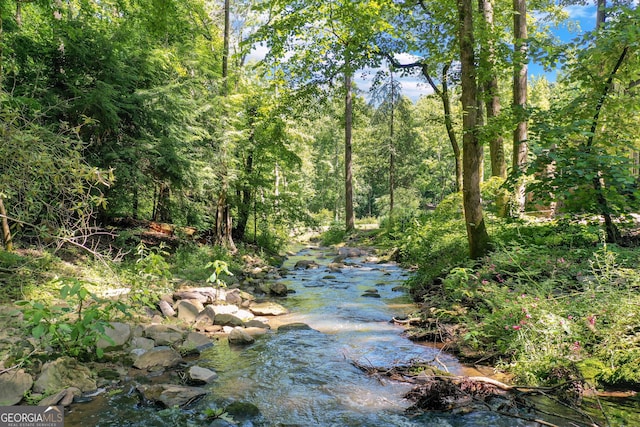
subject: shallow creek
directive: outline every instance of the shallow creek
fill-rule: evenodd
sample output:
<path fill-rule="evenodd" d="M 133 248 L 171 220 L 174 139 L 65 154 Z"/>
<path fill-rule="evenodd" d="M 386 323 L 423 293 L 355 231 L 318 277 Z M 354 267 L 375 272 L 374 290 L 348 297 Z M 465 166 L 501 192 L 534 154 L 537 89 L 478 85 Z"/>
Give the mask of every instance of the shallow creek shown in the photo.
<path fill-rule="evenodd" d="M 328 250 L 307 248 L 288 259 L 284 266 L 291 271 L 282 281 L 295 293 L 277 301 L 292 312 L 272 322 L 273 330 L 280 324 L 305 322 L 312 330 L 275 331 L 259 338 L 256 343 L 244 348 L 230 347 L 224 339 L 200 356 L 197 364 L 216 370 L 220 376 L 210 387 L 210 394 L 187 410 L 162 410 L 140 406 L 138 397 L 126 386 L 121 393 L 99 396 L 90 403 L 76 404 L 66 416 L 66 426 L 205 426 L 209 424 L 201 415 L 207 408 L 221 408 L 235 401 L 248 402 L 260 408 L 260 416 L 242 420 L 236 417 L 239 426 L 517 426 L 539 425 L 486 412 L 458 415 L 440 413 L 408 418 L 403 411 L 411 404 L 402 397 L 409 389 L 409 385 L 369 377 L 351 364 L 352 360 L 376 366 L 389 366 L 415 359 L 429 361 L 436 357 L 454 374 L 468 374 L 453 357 L 439 353 L 438 349 L 412 342 L 402 335 L 403 329 L 389 322 L 392 317 L 409 313 L 414 308 L 403 291 L 393 290 L 406 280 L 407 273 L 393 264 L 367 264 L 363 258 L 347 259 L 353 265 L 337 273 L 329 272 L 326 267 L 334 255 Z M 314 259 L 321 267 L 316 269 L 294 270 L 293 266 L 301 259 Z M 362 296 L 370 289 L 377 289 L 380 298 Z"/>

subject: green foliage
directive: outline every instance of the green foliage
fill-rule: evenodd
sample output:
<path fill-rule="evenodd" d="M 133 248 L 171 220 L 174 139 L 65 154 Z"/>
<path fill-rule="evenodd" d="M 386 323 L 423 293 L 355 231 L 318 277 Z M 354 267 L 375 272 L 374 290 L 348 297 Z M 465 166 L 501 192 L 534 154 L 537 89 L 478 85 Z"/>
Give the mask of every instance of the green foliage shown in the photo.
<path fill-rule="evenodd" d="M 322 245 L 328 246 L 338 244 L 345 241 L 346 233 L 343 224 L 335 222 L 329 227 L 328 230 L 322 233 L 321 238 Z"/>
<path fill-rule="evenodd" d="M 216 260 L 208 263 L 205 267 L 205 269 L 213 269 L 211 274 L 206 281 L 218 287 L 226 287 L 226 283 L 224 281 L 221 277 L 223 275 L 230 276 L 234 275 L 229 271 L 227 262 L 220 260 Z"/>
<path fill-rule="evenodd" d="M 132 305 L 143 305 L 151 308 L 155 308 L 158 300 L 170 290 L 169 281 L 173 276 L 171 270 L 171 266 L 167 260 L 169 254 L 162 243 L 156 247 L 147 247 L 142 241 L 136 248 L 137 259 L 133 268 L 135 274 L 131 275 L 128 280 L 130 284 L 130 291 L 128 295 Z"/>
<path fill-rule="evenodd" d="M 39 301 L 21 301 L 17 303 L 21 308 L 32 337 L 41 342 L 43 346 L 50 346 L 65 355 L 89 360 L 102 357 L 103 353 L 101 349 L 94 347 L 99 339 L 111 339 L 105 333 L 105 329 L 109 326 L 109 322 L 117 314 L 128 315 L 128 307 L 121 302 L 106 300 L 98 297 L 87 290 L 85 285 L 82 281 L 75 279 L 60 279 L 56 283 L 60 285 L 59 296 L 63 304 L 57 305 Z"/>

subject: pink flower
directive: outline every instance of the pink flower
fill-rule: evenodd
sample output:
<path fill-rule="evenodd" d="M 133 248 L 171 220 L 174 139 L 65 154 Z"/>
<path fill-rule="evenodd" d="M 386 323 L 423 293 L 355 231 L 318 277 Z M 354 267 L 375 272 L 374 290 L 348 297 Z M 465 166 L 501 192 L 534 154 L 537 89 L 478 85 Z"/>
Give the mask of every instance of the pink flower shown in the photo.
<path fill-rule="evenodd" d="M 489 284 L 489 281 L 485 280 L 482 280 L 482 284 L 485 285 Z"/>
<path fill-rule="evenodd" d="M 575 341 L 572 346 L 571 349 L 573 352 L 578 352 L 580 350 L 581 346 L 579 341 Z"/>
<path fill-rule="evenodd" d="M 531 314 L 527 313 L 525 317 L 529 319 L 532 317 Z"/>
<path fill-rule="evenodd" d="M 519 325 L 514 325 L 511 327 L 515 330 L 520 330 L 521 328 L 521 326 Z"/>
<path fill-rule="evenodd" d="M 568 315 L 568 319 L 571 320 L 573 320 L 573 316 L 572 315 Z"/>

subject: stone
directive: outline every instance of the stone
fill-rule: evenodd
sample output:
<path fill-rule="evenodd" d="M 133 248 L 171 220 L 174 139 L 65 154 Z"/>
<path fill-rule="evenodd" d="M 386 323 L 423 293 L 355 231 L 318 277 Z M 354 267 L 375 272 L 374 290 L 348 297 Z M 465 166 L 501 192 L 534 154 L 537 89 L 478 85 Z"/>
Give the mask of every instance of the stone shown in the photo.
<path fill-rule="evenodd" d="M 215 318 L 215 324 L 222 326 L 243 326 L 244 322 L 239 318 L 231 314 L 217 314 Z"/>
<path fill-rule="evenodd" d="M 171 367 L 176 365 L 182 361 L 182 358 L 178 352 L 172 348 L 167 346 L 159 346 L 145 352 L 134 361 L 133 366 L 139 369 L 147 369 L 157 367 Z"/>
<path fill-rule="evenodd" d="M 229 334 L 228 340 L 230 344 L 242 345 L 246 345 L 251 344 L 255 342 L 255 338 L 246 332 L 241 328 L 234 328 Z"/>
<path fill-rule="evenodd" d="M 20 368 L 19 370 L 6 372 L 0 375 L 0 406 L 10 406 L 15 405 L 21 401 L 26 392 L 30 390 L 33 384 L 33 377 Z"/>
<path fill-rule="evenodd" d="M 98 386 L 92 376 L 91 371 L 87 367 L 82 365 L 76 360 L 70 357 L 61 357 L 44 365 L 40 374 L 33 386 L 33 391 L 37 393 L 54 392 L 70 387 L 76 387 L 83 392 L 95 390 Z"/>
<path fill-rule="evenodd" d="M 189 324 L 194 323 L 200 312 L 200 308 L 190 301 L 186 300 L 178 300 L 175 306 L 177 313 L 177 317 L 181 320 Z"/>
<path fill-rule="evenodd" d="M 253 328 L 270 329 L 270 326 L 266 323 L 262 321 L 256 319 L 252 319 L 246 322 L 245 323 L 245 328 Z"/>
<path fill-rule="evenodd" d="M 244 327 L 244 332 L 254 337 L 265 335 L 268 331 L 268 329 L 267 328 L 253 327 L 246 327 L 245 329 Z"/>
<path fill-rule="evenodd" d="M 195 384 L 206 384 L 210 383 L 214 381 L 218 378 L 218 374 L 214 371 L 206 368 L 195 365 L 195 366 L 190 367 L 187 373 L 190 381 Z"/>
<path fill-rule="evenodd" d="M 158 302 L 158 306 L 160 310 L 165 317 L 172 317 L 176 315 L 176 313 L 174 309 L 170 303 L 164 300 L 162 300 Z"/>
<path fill-rule="evenodd" d="M 76 387 L 70 387 L 65 389 L 64 389 L 57 393 L 41 400 L 38 404 L 38 406 L 56 406 L 60 405 L 65 407 L 70 406 L 73 402 L 75 397 L 80 397 L 83 393 Z"/>
<path fill-rule="evenodd" d="M 223 327 L 219 325 L 209 325 L 204 328 L 205 333 L 206 332 L 211 333 L 216 333 L 222 331 Z"/>
<path fill-rule="evenodd" d="M 141 349 L 148 350 L 152 349 L 155 345 L 155 341 L 153 339 L 141 337 L 135 337 L 131 340 L 130 344 L 130 348 L 133 349 Z"/>
<path fill-rule="evenodd" d="M 237 312 L 239 308 L 235 305 L 230 304 L 226 305 L 212 305 L 208 306 L 211 307 L 216 315 L 225 314 L 233 314 Z"/>
<path fill-rule="evenodd" d="M 294 330 L 312 330 L 312 328 L 308 325 L 304 323 L 298 322 L 294 322 L 296 323 L 285 324 L 278 327 L 277 331 L 280 332 L 284 332 Z"/>
<path fill-rule="evenodd" d="M 242 309 L 240 309 L 235 313 L 233 315 L 239 318 L 245 322 L 250 320 L 254 318 L 255 316 L 251 311 Z"/>
<path fill-rule="evenodd" d="M 209 297 L 199 292 L 191 290 L 183 290 L 174 292 L 173 297 L 176 301 L 185 300 L 197 300 L 204 304 L 208 302 L 211 302 Z"/>
<path fill-rule="evenodd" d="M 273 302 L 268 301 L 266 302 L 257 303 L 250 305 L 249 309 L 253 314 L 257 316 L 268 315 L 274 316 L 275 315 L 280 315 L 288 313 L 288 310 L 282 306 L 278 304 Z"/>
<path fill-rule="evenodd" d="M 207 390 L 197 387 L 168 384 L 156 384 L 154 385 L 140 385 L 136 388 L 142 395 L 145 400 L 154 404 L 158 404 L 168 408 L 178 407 L 183 408 L 205 396 L 208 392 Z"/>
<path fill-rule="evenodd" d="M 319 265 L 313 260 L 300 260 L 295 263 L 294 268 L 295 269 L 315 269 L 319 267 Z"/>
<path fill-rule="evenodd" d="M 208 336 L 195 332 L 190 332 L 182 345 L 183 348 L 187 350 L 194 350 L 200 352 L 204 350 L 213 346 L 214 344 Z"/>
<path fill-rule="evenodd" d="M 339 257 L 340 256 L 346 258 L 358 257 L 367 255 L 367 251 L 360 248 L 342 247 L 338 250 Z"/>
<path fill-rule="evenodd" d="M 242 297 L 239 289 L 234 289 L 227 291 L 225 301 L 230 304 L 238 306 L 242 304 Z"/>
<path fill-rule="evenodd" d="M 278 282 L 274 283 L 272 283 L 268 285 L 269 294 L 275 296 L 281 296 L 279 297 L 286 296 L 288 293 L 288 289 L 286 285 L 282 283 Z"/>
<path fill-rule="evenodd" d="M 153 339 L 158 346 L 170 345 L 183 340 L 184 335 L 183 331 L 175 327 L 166 325 L 159 324 L 155 324 L 147 327 L 144 331 L 144 335 L 148 338 Z"/>
<path fill-rule="evenodd" d="M 132 332 L 130 325 L 119 322 L 112 322 L 105 328 L 104 333 L 110 339 L 100 338 L 96 343 L 96 347 L 105 351 L 121 350 L 129 340 Z"/>

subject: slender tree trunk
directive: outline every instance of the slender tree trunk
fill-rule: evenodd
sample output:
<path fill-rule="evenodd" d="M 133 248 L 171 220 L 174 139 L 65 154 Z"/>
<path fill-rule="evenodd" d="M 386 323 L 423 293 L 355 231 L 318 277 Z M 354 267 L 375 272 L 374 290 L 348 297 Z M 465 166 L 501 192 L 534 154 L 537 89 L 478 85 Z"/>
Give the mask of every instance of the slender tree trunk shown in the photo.
<path fill-rule="evenodd" d="M 230 0 L 224 0 L 224 24 L 223 47 L 222 68 L 223 88 L 223 92 L 225 96 L 228 94 L 228 67 L 230 48 Z"/>
<path fill-rule="evenodd" d="M 2 240 L 5 250 L 9 252 L 13 250 L 13 245 L 12 236 L 9 225 L 7 214 L 2 197 L 0 195 L 0 220 L 2 232 Z"/>
<path fill-rule="evenodd" d="M 345 93 L 345 200 L 346 232 L 354 230 L 355 226 L 355 218 L 353 206 L 353 193 L 352 170 L 352 119 L 353 115 L 352 94 L 352 78 L 351 71 L 347 70 L 344 75 Z"/>
<path fill-rule="evenodd" d="M 390 205 L 389 215 L 393 215 L 394 203 L 395 172 L 395 140 L 394 142 L 395 134 L 394 122 L 395 104 L 395 90 L 393 78 L 393 70 L 390 74 L 391 78 L 391 87 L 390 120 L 390 129 L 389 152 L 389 183 Z"/>
<path fill-rule="evenodd" d="M 458 0 L 457 5 L 459 17 L 459 46 L 460 50 L 463 118 L 463 202 L 470 257 L 476 259 L 485 255 L 489 248 L 489 238 L 484 221 L 480 193 L 480 169 L 482 161 L 482 148 L 477 136 L 477 85 L 475 69 L 474 39 L 473 32 L 473 9 L 471 0 Z"/>
<path fill-rule="evenodd" d="M 513 87 L 513 109 L 516 119 L 516 127 L 513 134 L 513 171 L 518 177 L 515 190 L 515 195 L 517 215 L 524 211 L 526 190 L 524 176 L 528 152 L 528 122 L 526 116 L 527 90 L 527 77 L 528 73 L 527 62 L 528 47 L 527 42 L 526 0 L 513 0 L 514 18 L 514 64 Z"/>

